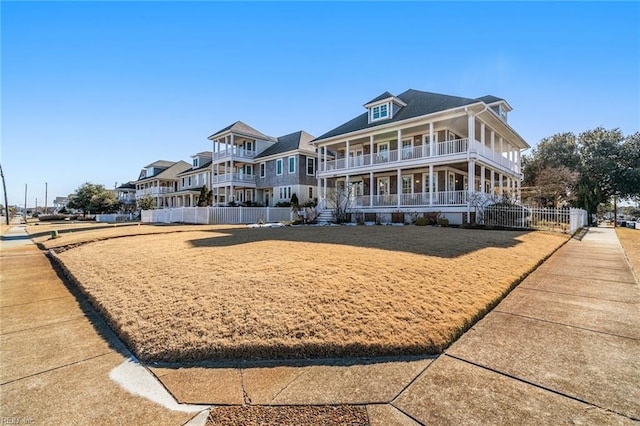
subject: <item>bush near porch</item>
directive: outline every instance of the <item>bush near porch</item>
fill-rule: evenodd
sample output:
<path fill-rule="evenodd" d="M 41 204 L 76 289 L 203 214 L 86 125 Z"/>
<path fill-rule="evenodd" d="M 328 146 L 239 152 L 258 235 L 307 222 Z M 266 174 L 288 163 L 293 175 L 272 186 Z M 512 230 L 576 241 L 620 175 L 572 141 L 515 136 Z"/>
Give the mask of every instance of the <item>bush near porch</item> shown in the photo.
<path fill-rule="evenodd" d="M 439 353 L 488 310 L 526 274 L 567 240 L 566 236 L 537 232 L 491 231 L 409 226 L 401 227 L 383 226 L 347 227 L 310 227 L 269 229 L 215 228 L 111 239 L 78 245 L 57 255 L 111 326 L 139 358 L 145 361 L 185 361 L 196 360 L 290 358 L 432 354 Z"/>

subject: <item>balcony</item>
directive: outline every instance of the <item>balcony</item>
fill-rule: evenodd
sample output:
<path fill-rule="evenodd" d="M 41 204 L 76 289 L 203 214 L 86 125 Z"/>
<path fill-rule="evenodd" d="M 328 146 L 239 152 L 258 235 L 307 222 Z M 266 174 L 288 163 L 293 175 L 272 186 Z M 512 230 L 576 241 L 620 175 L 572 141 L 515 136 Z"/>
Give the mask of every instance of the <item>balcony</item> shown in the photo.
<path fill-rule="evenodd" d="M 227 173 L 218 175 L 212 177 L 212 185 L 221 184 L 231 184 L 241 186 L 248 186 L 255 187 L 255 175 L 242 173 Z"/>
<path fill-rule="evenodd" d="M 221 160 L 234 158 L 235 159 L 244 160 L 248 160 L 252 159 L 257 155 L 257 151 L 253 150 L 247 150 L 243 148 L 235 146 L 229 149 L 224 149 L 218 152 L 213 152 L 213 160 Z"/>
<path fill-rule="evenodd" d="M 136 191 L 136 198 L 138 199 L 144 196 L 148 195 L 155 196 L 159 195 L 166 194 L 173 192 L 173 188 L 169 187 L 151 187 L 149 188 L 142 189 Z"/>
<path fill-rule="evenodd" d="M 350 206 L 352 208 L 383 207 L 417 207 L 440 206 L 466 206 L 468 198 L 468 191 L 464 190 L 457 190 L 455 191 L 434 191 L 431 195 L 427 192 L 408 194 L 401 194 L 399 199 L 397 194 L 383 195 L 375 195 L 371 196 L 367 195 L 359 196 L 354 198 Z"/>
<path fill-rule="evenodd" d="M 445 157 L 471 153 L 489 160 L 507 168 L 519 172 L 516 162 L 510 160 L 502 153 L 496 152 L 474 140 L 470 142 L 468 138 L 433 143 L 433 153 L 430 144 L 424 144 L 408 148 L 402 148 L 395 150 L 386 150 L 371 154 L 341 158 L 320 163 L 319 174 L 350 169 L 369 168 L 369 166 L 381 166 L 374 169 L 382 169 L 387 164 L 402 164 L 413 165 L 418 160 L 436 160 Z"/>

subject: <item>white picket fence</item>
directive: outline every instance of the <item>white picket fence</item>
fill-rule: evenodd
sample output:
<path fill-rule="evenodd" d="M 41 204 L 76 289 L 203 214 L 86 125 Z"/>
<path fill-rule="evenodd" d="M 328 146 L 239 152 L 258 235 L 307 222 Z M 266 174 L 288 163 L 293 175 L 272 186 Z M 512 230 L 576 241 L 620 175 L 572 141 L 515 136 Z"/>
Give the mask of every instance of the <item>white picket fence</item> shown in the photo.
<path fill-rule="evenodd" d="M 274 222 L 289 221 L 293 220 L 293 214 L 290 208 L 260 207 L 184 207 L 177 208 L 150 210 L 143 210 L 141 213 L 141 222 L 146 223 L 177 223 L 200 224 L 250 224 L 262 222 Z"/>
<path fill-rule="evenodd" d="M 582 209 L 570 208 L 557 209 L 551 208 L 541 208 L 529 207 L 518 205 L 495 205 L 484 208 L 482 220 L 485 225 L 513 228 L 529 229 L 548 230 L 566 232 L 572 233 L 588 224 L 588 215 L 586 211 Z"/>

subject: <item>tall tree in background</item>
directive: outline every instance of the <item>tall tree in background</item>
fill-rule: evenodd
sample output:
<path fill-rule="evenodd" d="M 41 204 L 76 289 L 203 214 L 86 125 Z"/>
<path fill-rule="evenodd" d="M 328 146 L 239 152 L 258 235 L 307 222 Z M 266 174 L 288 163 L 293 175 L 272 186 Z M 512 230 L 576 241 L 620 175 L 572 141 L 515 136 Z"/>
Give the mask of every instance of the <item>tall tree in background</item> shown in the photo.
<path fill-rule="evenodd" d="M 625 138 L 619 129 L 608 130 L 599 127 L 583 132 L 577 137 L 572 133 L 557 134 L 541 140 L 540 144 L 528 155 L 523 156 L 523 195 L 543 205 L 547 203 L 569 202 L 588 211 L 590 216 L 596 213 L 599 205 L 609 202 L 613 197 L 624 198 L 640 198 L 640 134 L 636 133 Z"/>
<path fill-rule="evenodd" d="M 80 186 L 74 193 L 69 195 L 67 206 L 69 208 L 76 209 L 82 211 L 84 216 L 88 213 L 111 213 L 117 211 L 120 205 L 115 193 L 106 189 L 103 185 L 98 185 L 87 182 Z"/>

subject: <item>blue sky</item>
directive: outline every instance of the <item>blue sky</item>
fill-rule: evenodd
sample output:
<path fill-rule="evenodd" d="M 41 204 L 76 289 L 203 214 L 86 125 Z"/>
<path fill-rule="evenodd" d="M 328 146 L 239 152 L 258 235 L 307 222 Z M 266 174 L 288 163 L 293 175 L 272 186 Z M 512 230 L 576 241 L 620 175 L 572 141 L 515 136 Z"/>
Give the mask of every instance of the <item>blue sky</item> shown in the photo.
<path fill-rule="evenodd" d="M 514 107 L 508 122 L 534 147 L 543 137 L 566 131 L 579 132 L 596 127 L 619 128 L 627 135 L 640 130 L 640 3 L 550 2 L 443 3 L 435 2 L 274 3 L 174 2 L 17 2 L 1 1 L 1 161 L 7 183 L 9 204 L 24 205 L 24 185 L 28 185 L 28 206 L 43 205 L 47 181 L 49 206 L 55 196 L 66 196 L 86 181 L 110 187 L 137 178 L 140 168 L 156 160 L 190 160 L 190 155 L 212 148 L 207 136 L 239 119 L 272 137 L 303 130 L 317 136 L 364 112 L 362 105 L 386 90 L 397 95 L 409 88 L 474 98 L 488 94 L 505 98 Z"/>

